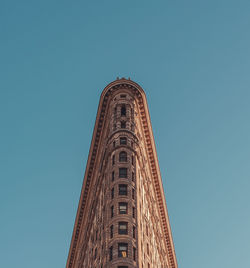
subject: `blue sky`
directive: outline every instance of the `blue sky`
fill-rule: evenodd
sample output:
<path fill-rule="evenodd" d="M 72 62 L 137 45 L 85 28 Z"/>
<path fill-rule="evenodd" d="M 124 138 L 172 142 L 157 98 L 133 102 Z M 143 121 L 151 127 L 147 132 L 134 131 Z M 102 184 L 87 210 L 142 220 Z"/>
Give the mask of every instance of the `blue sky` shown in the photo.
<path fill-rule="evenodd" d="M 249 123 L 250 109 L 250 15 L 250 2 L 242 0 L 138 1 L 78 1 L 52 0 L 34 1 L 0 0 L 0 163 L 0 206 L 1 216 L 0 243 L 1 267 L 10 268 L 20 267 L 33 268 L 61 268 L 65 266 L 98 104 L 102 89 L 117 77 L 129 77 L 140 84 L 146 91 L 166 197 L 179 267 L 192 268 L 250 267 L 250 204 L 250 127 Z"/>

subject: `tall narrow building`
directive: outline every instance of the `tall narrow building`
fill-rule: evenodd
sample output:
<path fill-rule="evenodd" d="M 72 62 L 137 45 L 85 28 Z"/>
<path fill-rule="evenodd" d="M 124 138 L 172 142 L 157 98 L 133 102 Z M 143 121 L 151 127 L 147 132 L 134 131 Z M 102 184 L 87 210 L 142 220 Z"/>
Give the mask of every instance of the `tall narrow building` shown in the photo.
<path fill-rule="evenodd" d="M 101 95 L 88 159 L 80 198 L 66 268 L 177 268 L 177 264 L 160 172 L 145 93 L 141 87 L 133 81 L 122 78 L 115 81 L 106 86 Z"/>

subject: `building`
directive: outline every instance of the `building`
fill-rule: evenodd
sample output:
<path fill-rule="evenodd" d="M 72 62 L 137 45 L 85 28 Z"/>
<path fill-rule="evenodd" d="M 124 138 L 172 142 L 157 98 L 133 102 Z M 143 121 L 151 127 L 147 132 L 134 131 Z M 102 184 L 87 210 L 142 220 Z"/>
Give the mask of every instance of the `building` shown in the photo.
<path fill-rule="evenodd" d="M 134 267 L 143 268 L 177 268 L 177 264 L 160 173 L 147 103 L 145 94 L 142 88 L 135 82 L 122 78 L 115 81 L 106 86 L 101 95 L 88 159 L 76 218 L 66 268 L 130 268 Z"/>

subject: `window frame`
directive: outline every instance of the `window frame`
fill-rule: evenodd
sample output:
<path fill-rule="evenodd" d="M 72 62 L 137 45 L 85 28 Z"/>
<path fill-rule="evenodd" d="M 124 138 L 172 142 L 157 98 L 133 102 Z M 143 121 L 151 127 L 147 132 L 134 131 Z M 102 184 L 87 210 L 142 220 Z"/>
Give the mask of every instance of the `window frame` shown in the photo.
<path fill-rule="evenodd" d="M 128 222 L 120 221 L 122 222 L 118 222 L 118 234 L 123 235 L 128 235 Z M 122 228 L 125 227 L 124 229 Z"/>
<path fill-rule="evenodd" d="M 118 207 L 119 205 L 119 214 L 125 215 L 128 214 L 128 203 L 126 202 L 119 202 Z M 121 206 L 123 206 L 127 209 L 125 211 L 124 209 L 122 210 L 121 210 Z M 124 214 L 123 210 L 124 211 L 126 212 Z"/>
<path fill-rule="evenodd" d="M 118 257 L 124 258 L 128 257 L 128 243 L 118 243 Z M 121 247 L 123 247 L 126 249 L 121 249 Z M 123 254 L 124 253 L 126 254 Z"/>
<path fill-rule="evenodd" d="M 119 195 L 122 196 L 127 196 L 128 194 L 128 185 L 126 184 L 119 184 L 118 188 L 119 186 Z M 126 188 L 126 190 L 125 190 L 121 190 L 122 187 L 124 187 L 124 189 Z"/>
<path fill-rule="evenodd" d="M 119 178 L 127 178 L 128 176 L 128 168 L 124 167 L 120 167 L 122 168 L 119 168 Z"/>
<path fill-rule="evenodd" d="M 126 129 L 126 121 L 121 121 L 120 125 L 122 129 Z"/>
<path fill-rule="evenodd" d="M 127 138 L 125 137 L 120 137 L 120 145 L 127 145 Z"/>
<path fill-rule="evenodd" d="M 126 163 L 128 159 L 128 156 L 126 155 L 128 155 L 126 151 L 121 151 L 119 154 L 119 162 L 125 162 Z"/>

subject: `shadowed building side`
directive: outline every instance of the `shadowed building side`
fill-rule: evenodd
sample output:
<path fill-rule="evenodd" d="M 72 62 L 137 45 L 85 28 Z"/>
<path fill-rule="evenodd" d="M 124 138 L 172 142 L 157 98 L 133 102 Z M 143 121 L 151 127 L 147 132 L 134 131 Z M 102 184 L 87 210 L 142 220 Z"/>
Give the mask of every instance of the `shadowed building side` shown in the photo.
<path fill-rule="evenodd" d="M 177 268 L 177 264 L 160 173 L 146 98 L 145 94 L 141 87 L 133 81 L 124 79 L 118 79 L 111 83 L 103 90 L 100 100 L 86 169 L 69 252 L 66 268 L 130 268 L 134 267 L 145 268 Z"/>

